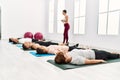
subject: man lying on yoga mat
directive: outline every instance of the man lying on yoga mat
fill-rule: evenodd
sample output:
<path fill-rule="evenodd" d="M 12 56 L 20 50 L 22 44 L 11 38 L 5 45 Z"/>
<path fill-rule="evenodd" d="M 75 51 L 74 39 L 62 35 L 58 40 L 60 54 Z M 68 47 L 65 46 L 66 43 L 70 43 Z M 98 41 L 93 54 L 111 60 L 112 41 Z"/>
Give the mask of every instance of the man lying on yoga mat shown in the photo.
<path fill-rule="evenodd" d="M 58 53 L 55 58 L 56 59 L 54 59 L 56 63 L 61 64 L 65 64 L 69 63 L 78 65 L 83 64 L 94 64 L 106 62 L 105 60 L 115 59 L 120 58 L 120 54 L 115 54 L 114 52 L 114 54 L 103 50 L 99 50 L 95 49 L 89 50 L 75 49 L 73 50 L 72 51 L 67 53 L 59 52 Z"/>
<path fill-rule="evenodd" d="M 28 38 L 9 38 L 9 42 L 13 42 L 13 44 L 15 44 L 27 42 L 35 42 L 39 40 Z M 40 41 L 46 41 L 44 39 Z"/>
<path fill-rule="evenodd" d="M 44 54 L 43 53 L 47 54 L 46 53 L 54 54 L 58 54 L 56 53 L 61 52 L 68 53 L 66 52 L 70 51 L 74 49 L 78 49 L 76 48 L 81 49 L 79 48 L 78 47 L 79 44 L 77 44 L 73 46 L 59 45 L 51 45 L 47 47 L 43 46 L 39 46 L 36 51 L 37 51 L 38 55 L 40 53 Z"/>
<path fill-rule="evenodd" d="M 64 45 L 62 44 L 61 44 L 49 41 L 38 41 L 34 42 L 27 42 L 23 43 L 22 47 L 23 47 L 24 50 L 31 49 L 36 50 L 38 48 L 36 47 L 43 46 L 56 45 Z"/>

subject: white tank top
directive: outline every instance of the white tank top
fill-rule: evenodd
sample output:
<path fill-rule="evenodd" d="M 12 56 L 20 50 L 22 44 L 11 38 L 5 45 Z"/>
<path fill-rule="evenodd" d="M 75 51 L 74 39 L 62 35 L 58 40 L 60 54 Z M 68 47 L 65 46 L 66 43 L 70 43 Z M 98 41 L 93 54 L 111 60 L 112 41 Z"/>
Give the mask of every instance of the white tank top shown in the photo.
<path fill-rule="evenodd" d="M 32 42 L 32 39 L 30 38 L 21 38 L 23 39 L 19 39 L 19 43 L 23 43 L 22 44 L 26 42 Z"/>

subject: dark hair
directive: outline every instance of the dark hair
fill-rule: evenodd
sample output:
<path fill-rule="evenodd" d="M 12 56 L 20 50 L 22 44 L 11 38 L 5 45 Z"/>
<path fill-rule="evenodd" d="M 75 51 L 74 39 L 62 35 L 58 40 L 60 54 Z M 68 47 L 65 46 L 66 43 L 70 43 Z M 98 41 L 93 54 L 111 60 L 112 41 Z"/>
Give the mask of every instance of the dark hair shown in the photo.
<path fill-rule="evenodd" d="M 67 10 L 63 10 L 64 13 L 67 13 Z"/>
<path fill-rule="evenodd" d="M 23 46 L 23 50 L 28 50 L 28 49 L 23 43 L 22 48 Z"/>
<path fill-rule="evenodd" d="M 19 42 L 13 41 L 13 44 L 17 44 Z"/>
<path fill-rule="evenodd" d="M 48 53 L 42 49 L 38 48 L 36 50 L 38 54 L 42 54 L 40 53 L 45 54 Z"/>
<path fill-rule="evenodd" d="M 60 64 L 65 64 L 66 63 L 65 58 L 62 52 L 59 52 L 55 58 L 55 63 Z"/>
<path fill-rule="evenodd" d="M 9 38 L 9 42 L 12 42 L 11 38 Z"/>

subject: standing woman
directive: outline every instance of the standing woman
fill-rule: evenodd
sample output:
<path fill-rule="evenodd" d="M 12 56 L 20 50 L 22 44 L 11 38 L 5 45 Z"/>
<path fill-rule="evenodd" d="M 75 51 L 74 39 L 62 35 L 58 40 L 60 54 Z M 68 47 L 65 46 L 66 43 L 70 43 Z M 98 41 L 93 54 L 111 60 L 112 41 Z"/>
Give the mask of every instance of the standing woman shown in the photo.
<path fill-rule="evenodd" d="M 66 10 L 62 10 L 64 11 L 62 12 L 65 18 L 62 20 L 61 20 L 64 24 L 64 32 L 63 36 L 64 36 L 63 40 L 63 44 L 69 45 L 67 44 L 69 44 L 68 41 L 69 36 L 68 38 L 68 33 L 70 26 L 68 22 L 68 18 L 67 11 Z"/>

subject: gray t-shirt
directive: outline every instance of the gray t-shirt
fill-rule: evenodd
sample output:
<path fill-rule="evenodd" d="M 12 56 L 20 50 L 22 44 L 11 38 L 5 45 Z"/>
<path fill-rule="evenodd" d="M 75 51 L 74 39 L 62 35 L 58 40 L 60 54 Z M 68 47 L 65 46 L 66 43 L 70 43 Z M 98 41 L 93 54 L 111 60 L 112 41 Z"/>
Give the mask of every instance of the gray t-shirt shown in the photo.
<path fill-rule="evenodd" d="M 69 63 L 79 65 L 81 64 L 85 64 L 85 59 L 95 59 L 95 52 L 92 50 L 83 50 L 79 49 L 75 49 L 68 53 L 68 55 L 69 53 L 72 58 L 71 62 Z"/>

